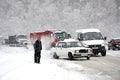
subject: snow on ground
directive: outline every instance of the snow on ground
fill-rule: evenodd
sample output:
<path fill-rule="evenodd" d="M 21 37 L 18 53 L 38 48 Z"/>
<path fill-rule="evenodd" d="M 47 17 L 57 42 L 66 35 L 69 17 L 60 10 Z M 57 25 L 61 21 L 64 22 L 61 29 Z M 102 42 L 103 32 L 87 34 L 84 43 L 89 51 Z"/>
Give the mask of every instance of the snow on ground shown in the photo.
<path fill-rule="evenodd" d="M 52 59 L 49 53 L 49 50 L 42 50 L 42 53 L 41 64 L 35 64 L 34 61 L 34 51 L 32 46 L 28 49 L 21 47 L 16 47 L 0 46 L 0 80 L 42 80 L 73 80 L 77 79 L 78 80 L 110 80 L 109 76 L 101 76 L 101 73 L 92 75 L 89 74 L 89 71 L 83 74 L 81 71 L 84 70 L 88 70 L 90 69 L 86 69 L 80 65 L 75 64 L 70 61 L 66 60 L 58 60 Z M 118 50 L 115 54 L 111 54 L 111 53 L 112 52 L 108 51 L 108 55 L 115 56 L 116 56 L 120 55 Z"/>
<path fill-rule="evenodd" d="M 111 50 L 108 50 L 108 53 L 107 54 L 111 56 L 120 57 L 120 51 L 118 50 L 113 50 L 115 51 Z"/>
<path fill-rule="evenodd" d="M 60 67 L 61 66 L 65 66 L 63 67 L 70 66 L 70 68 L 78 68 L 82 69 L 82 66 L 74 65 L 71 63 L 67 63 L 66 61 L 63 65 L 62 63 L 64 62 L 59 63 L 59 61 L 54 62 L 51 58 L 48 58 L 48 55 L 42 55 L 41 62 L 41 64 L 35 64 L 33 61 L 33 52 L 34 54 L 33 50 L 28 50 L 24 48 L 14 47 L 9 47 L 3 46 L 5 47 L 0 47 L 0 80 L 41 80 L 39 79 L 46 80 L 71 80 L 78 79 L 85 80 L 89 80 L 86 76 L 79 73 L 79 75 L 77 72 L 73 71 L 66 70 Z M 50 52 L 42 50 L 42 54 L 47 54 Z"/>

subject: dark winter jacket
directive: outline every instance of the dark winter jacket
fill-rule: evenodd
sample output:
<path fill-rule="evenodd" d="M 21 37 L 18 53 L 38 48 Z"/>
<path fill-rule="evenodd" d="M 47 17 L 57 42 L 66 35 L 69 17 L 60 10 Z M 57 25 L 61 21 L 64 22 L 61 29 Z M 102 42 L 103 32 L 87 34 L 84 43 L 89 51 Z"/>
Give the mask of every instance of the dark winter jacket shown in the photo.
<path fill-rule="evenodd" d="M 37 40 L 36 41 L 34 45 L 35 52 L 40 52 L 42 49 L 42 45 L 41 41 Z"/>

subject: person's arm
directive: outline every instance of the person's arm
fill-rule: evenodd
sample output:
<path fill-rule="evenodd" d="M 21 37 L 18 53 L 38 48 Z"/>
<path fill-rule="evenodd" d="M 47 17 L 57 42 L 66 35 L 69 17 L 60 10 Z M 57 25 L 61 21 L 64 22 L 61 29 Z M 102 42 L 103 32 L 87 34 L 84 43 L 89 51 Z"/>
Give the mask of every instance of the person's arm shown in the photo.
<path fill-rule="evenodd" d="M 34 47 L 35 51 L 39 51 L 39 42 L 37 40 L 34 44 Z"/>
<path fill-rule="evenodd" d="M 40 50 L 42 50 L 42 44 L 40 40 Z"/>

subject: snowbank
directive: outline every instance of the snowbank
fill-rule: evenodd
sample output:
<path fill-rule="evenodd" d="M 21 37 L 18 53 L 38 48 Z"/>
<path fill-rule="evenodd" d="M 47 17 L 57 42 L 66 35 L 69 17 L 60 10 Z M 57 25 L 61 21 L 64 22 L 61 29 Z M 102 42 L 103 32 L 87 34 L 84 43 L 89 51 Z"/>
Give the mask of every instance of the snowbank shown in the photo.
<path fill-rule="evenodd" d="M 49 57 L 51 56 L 47 56 L 47 55 L 50 52 L 48 51 L 43 50 L 42 53 L 41 64 L 37 64 L 33 63 L 33 50 L 28 50 L 23 48 L 11 47 L 7 47 L 3 46 L 5 47 L 0 47 L 0 66 L 1 64 L 0 69 L 0 80 L 41 80 L 39 79 L 46 80 L 72 80 L 76 79 L 85 80 L 89 80 L 86 76 L 74 71 L 70 70 L 72 68 L 78 68 L 82 69 L 82 67 L 77 65 L 74 65 L 74 64 L 62 61 L 54 60 L 50 58 Z M 69 67 L 69 69 L 65 69 L 68 65 Z M 43 55 L 45 52 L 46 54 L 46 55 Z"/>
<path fill-rule="evenodd" d="M 28 49 L 21 47 L 14 47 L 0 46 L 0 80 L 111 80 L 111 77 L 107 75 L 102 75 L 102 73 L 100 72 L 96 74 L 95 73 L 96 71 L 89 68 L 90 69 L 81 66 L 79 63 L 79 65 L 74 63 L 74 62 L 66 60 L 61 60 L 63 59 L 58 60 L 52 59 L 51 54 L 50 56 L 49 50 L 42 50 L 42 53 L 41 64 L 35 64 L 34 61 L 34 51 L 32 46 L 28 47 L 30 48 Z M 119 54 L 120 56 L 119 51 L 116 51 L 113 55 L 112 51 L 108 51 L 108 54 L 106 55 L 116 56 L 116 58 Z"/>

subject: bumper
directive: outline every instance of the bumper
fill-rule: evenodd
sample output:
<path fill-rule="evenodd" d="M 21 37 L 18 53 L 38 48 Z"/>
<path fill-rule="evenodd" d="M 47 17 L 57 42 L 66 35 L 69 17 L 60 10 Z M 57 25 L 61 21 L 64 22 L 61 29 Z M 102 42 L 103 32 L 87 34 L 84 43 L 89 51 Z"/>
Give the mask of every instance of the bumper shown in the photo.
<path fill-rule="evenodd" d="M 104 51 L 106 51 L 105 47 L 103 46 L 101 47 L 100 47 L 96 49 L 92 48 L 93 49 L 93 53 L 98 53 Z"/>
<path fill-rule="evenodd" d="M 73 57 L 79 57 L 77 58 L 81 57 L 85 57 L 90 56 L 93 54 L 85 53 L 77 53 L 73 54 Z"/>

